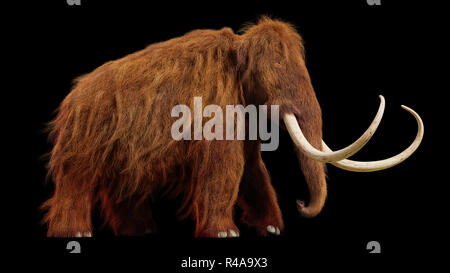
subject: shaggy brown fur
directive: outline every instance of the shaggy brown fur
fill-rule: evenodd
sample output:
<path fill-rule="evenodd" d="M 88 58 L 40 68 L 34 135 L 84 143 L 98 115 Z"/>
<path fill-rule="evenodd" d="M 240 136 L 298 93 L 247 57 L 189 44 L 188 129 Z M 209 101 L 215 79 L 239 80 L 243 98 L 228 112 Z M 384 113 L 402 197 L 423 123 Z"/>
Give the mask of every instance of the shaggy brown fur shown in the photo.
<path fill-rule="evenodd" d="M 286 23 L 264 17 L 256 24 L 246 27 L 240 36 L 228 28 L 217 30 L 195 30 L 181 37 L 155 44 L 118 60 L 107 62 L 92 72 L 77 79 L 74 88 L 61 104 L 56 119 L 50 123 L 50 135 L 54 145 L 49 163 L 49 171 L 56 185 L 54 195 L 42 205 L 48 211 L 44 220 L 48 225 L 48 236 L 73 236 L 78 232 L 92 232 L 91 213 L 93 206 L 99 203 L 105 220 L 117 234 L 143 234 L 145 230 L 155 228 L 150 207 L 145 200 L 159 198 L 163 193 L 171 198 L 182 197 L 183 201 L 178 213 L 180 217 L 193 217 L 196 222 L 196 236 L 216 238 L 219 231 L 238 230 L 233 221 L 233 212 L 236 203 L 243 209 L 243 221 L 265 236 L 268 224 L 283 229 L 283 223 L 275 192 L 260 154 L 260 141 L 219 140 L 177 141 L 172 139 L 170 129 L 175 119 L 170 116 L 172 107 L 182 103 L 193 109 L 194 96 L 202 97 L 203 105 L 216 104 L 225 109 L 225 105 L 279 104 L 281 115 L 288 112 L 295 114 L 306 137 L 315 147 L 321 149 L 322 127 L 321 112 L 304 63 L 302 40 L 293 27 Z M 303 216 L 311 217 L 319 213 L 324 204 L 326 193 L 324 164 L 311 160 L 300 154 L 299 159 L 311 193 L 309 206 L 299 208 Z"/>

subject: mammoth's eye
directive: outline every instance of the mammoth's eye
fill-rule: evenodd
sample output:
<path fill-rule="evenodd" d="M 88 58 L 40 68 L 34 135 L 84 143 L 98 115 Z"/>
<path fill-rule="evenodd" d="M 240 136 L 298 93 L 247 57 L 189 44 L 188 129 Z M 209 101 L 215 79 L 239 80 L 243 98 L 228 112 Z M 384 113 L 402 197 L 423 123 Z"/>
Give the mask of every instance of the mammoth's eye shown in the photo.
<path fill-rule="evenodd" d="M 274 64 L 276 67 L 282 67 L 282 63 L 281 60 L 276 60 Z"/>

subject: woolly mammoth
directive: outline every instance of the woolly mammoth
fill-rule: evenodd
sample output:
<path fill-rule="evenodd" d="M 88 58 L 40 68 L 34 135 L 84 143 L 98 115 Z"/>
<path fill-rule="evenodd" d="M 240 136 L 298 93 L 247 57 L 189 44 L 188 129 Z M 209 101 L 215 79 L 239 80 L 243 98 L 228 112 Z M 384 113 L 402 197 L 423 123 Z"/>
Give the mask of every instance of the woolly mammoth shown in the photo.
<path fill-rule="evenodd" d="M 305 63 L 302 39 L 290 24 L 264 17 L 256 24 L 247 27 L 238 35 L 228 28 L 217 30 L 197 30 L 175 39 L 151 45 L 144 49 L 120 59 L 106 63 L 88 74 L 76 79 L 73 89 L 60 105 L 56 118 L 49 124 L 50 138 L 54 145 L 49 158 L 49 173 L 55 183 L 55 193 L 41 206 L 47 211 L 44 221 L 48 226 L 48 237 L 92 236 L 91 210 L 99 205 L 104 220 L 117 235 L 137 235 L 153 231 L 157 228 L 152 216 L 151 200 L 163 197 L 182 199 L 177 215 L 181 218 L 190 217 L 196 221 L 195 237 L 231 237 L 240 235 L 232 216 L 237 205 L 243 210 L 242 222 L 256 229 L 259 235 L 279 234 L 284 226 L 276 195 L 260 153 L 261 139 L 251 140 L 175 140 L 171 134 L 171 125 L 177 119 L 171 116 L 172 107 L 182 104 L 193 108 L 194 97 L 201 97 L 204 104 L 213 104 L 224 108 L 228 105 L 278 105 L 280 118 L 279 127 L 288 131 L 297 149 L 298 159 L 310 193 L 309 203 L 298 201 L 298 210 L 303 217 L 313 217 L 321 211 L 326 198 L 325 162 L 346 170 L 364 172 L 380 170 L 394 166 L 409 157 L 419 147 L 423 134 L 423 123 L 412 109 L 402 106 L 417 119 L 418 132 L 415 140 L 406 150 L 388 159 L 369 162 L 359 162 L 346 159 L 355 153 L 367 143 L 376 130 L 384 112 L 384 100 L 381 96 L 379 110 L 369 127 L 360 138 L 347 147 L 336 151 L 330 150 L 322 140 L 321 109 L 315 95 Z"/>

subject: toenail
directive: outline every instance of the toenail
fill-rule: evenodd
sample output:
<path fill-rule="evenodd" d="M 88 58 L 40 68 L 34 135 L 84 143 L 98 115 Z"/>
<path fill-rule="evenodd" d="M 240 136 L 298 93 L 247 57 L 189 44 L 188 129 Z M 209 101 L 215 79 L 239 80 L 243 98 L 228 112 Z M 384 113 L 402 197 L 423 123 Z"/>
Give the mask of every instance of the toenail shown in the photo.
<path fill-rule="evenodd" d="M 239 235 L 236 231 L 232 230 L 230 230 L 230 236 L 233 237 L 238 237 Z"/>
<path fill-rule="evenodd" d="M 276 233 L 276 230 L 274 226 L 270 225 L 267 226 L 267 231 L 271 233 Z"/>

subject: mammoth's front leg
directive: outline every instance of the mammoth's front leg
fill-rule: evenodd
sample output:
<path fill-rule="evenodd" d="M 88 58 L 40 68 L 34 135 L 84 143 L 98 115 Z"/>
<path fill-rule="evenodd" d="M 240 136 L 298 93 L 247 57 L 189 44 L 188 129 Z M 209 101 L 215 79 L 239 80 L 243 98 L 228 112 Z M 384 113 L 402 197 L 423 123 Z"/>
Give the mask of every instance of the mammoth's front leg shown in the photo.
<path fill-rule="evenodd" d="M 193 202 L 196 225 L 195 237 L 235 237 L 239 236 L 239 231 L 233 220 L 233 215 L 244 167 L 244 159 L 243 142 L 235 140 L 233 141 L 205 141 L 196 145 L 202 145 L 193 149 L 201 149 L 201 152 L 195 154 L 199 157 L 191 159 L 194 164 L 193 178 L 197 181 L 197 192 Z"/>
<path fill-rule="evenodd" d="M 139 196 L 133 196 L 119 203 L 108 195 L 106 190 L 101 190 L 99 194 L 101 209 L 105 221 L 111 228 L 116 236 L 141 236 L 152 233 L 156 231 L 156 225 L 153 219 L 151 206 L 147 200 L 140 200 Z"/>
<path fill-rule="evenodd" d="M 271 183 L 270 177 L 261 156 L 260 149 L 260 141 L 246 141 L 245 146 L 245 165 L 243 178 L 240 187 L 238 202 L 243 211 L 242 221 L 251 227 L 256 228 L 257 233 L 261 235 L 273 234 L 278 235 L 284 226 L 280 209 L 278 205 L 275 191 Z"/>

